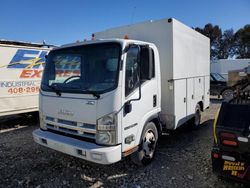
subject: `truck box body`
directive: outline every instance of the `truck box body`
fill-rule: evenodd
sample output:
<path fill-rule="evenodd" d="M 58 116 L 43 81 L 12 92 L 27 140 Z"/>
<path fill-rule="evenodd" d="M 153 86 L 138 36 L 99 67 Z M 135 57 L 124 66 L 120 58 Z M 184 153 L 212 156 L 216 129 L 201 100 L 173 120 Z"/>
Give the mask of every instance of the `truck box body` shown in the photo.
<path fill-rule="evenodd" d="M 47 54 L 49 49 L 37 44 L 28 43 L 12 41 L 0 41 L 0 116 L 29 112 L 36 111 L 38 110 L 38 96 L 41 77 L 42 75 L 43 65 L 45 61 L 45 55 Z"/>
<path fill-rule="evenodd" d="M 194 30 L 174 19 L 165 19 L 157 21 L 150 21 L 111 29 L 101 32 L 94 33 L 97 39 L 118 38 L 123 38 L 127 35 L 129 39 L 144 41 L 155 44 L 158 49 L 160 58 L 161 80 L 161 119 L 167 124 L 167 128 L 171 129 L 175 129 L 194 114 L 195 107 L 199 101 L 203 101 L 203 110 L 209 106 L 209 98 L 210 66 L 209 62 L 210 52 L 210 44 L 209 39 Z"/>

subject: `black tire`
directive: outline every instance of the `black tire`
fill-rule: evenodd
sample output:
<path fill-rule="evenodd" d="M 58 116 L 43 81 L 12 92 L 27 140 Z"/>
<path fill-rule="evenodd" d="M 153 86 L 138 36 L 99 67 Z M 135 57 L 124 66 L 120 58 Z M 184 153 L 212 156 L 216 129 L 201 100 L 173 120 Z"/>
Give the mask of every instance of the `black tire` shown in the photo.
<path fill-rule="evenodd" d="M 234 91 L 230 88 L 226 88 L 228 89 L 223 90 L 221 94 L 222 95 L 222 99 L 228 101 L 234 97 Z"/>
<path fill-rule="evenodd" d="M 199 127 L 201 120 L 201 109 L 199 104 L 197 104 L 195 109 L 195 113 L 193 118 L 192 119 L 191 123 L 192 123 L 193 128 L 195 128 L 195 129 Z"/>
<path fill-rule="evenodd" d="M 139 166 L 145 166 L 152 162 L 153 158 L 154 158 L 157 144 L 158 140 L 158 133 L 156 125 L 152 122 L 148 122 L 150 123 L 147 123 L 143 130 L 139 147 L 137 151 L 130 155 L 132 162 Z"/>

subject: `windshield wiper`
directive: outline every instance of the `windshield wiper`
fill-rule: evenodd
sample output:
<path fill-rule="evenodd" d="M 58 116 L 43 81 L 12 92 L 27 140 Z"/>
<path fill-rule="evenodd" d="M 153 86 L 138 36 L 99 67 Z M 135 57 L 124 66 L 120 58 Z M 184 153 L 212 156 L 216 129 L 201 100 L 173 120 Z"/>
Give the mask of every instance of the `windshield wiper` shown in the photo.
<path fill-rule="evenodd" d="M 100 94 L 97 93 L 97 92 L 90 90 L 87 88 L 83 88 L 83 89 L 79 87 L 74 87 L 70 86 L 72 87 L 68 87 L 68 89 L 74 89 L 89 93 L 91 94 L 98 99 L 100 98 Z M 42 84 L 45 85 L 47 87 L 48 87 L 54 91 L 58 96 L 61 96 L 61 91 L 57 89 L 58 88 L 52 85 Z"/>
<path fill-rule="evenodd" d="M 96 92 L 88 89 L 88 88 L 74 87 L 68 87 L 71 89 L 79 89 L 81 91 L 86 92 L 90 94 L 91 94 L 98 99 L 100 98 L 100 94 L 99 94 Z"/>
<path fill-rule="evenodd" d="M 42 84 L 45 85 L 47 87 L 48 87 L 54 91 L 58 96 L 61 96 L 61 91 L 56 88 L 56 87 L 52 85 Z"/>
<path fill-rule="evenodd" d="M 84 89 L 81 91 L 85 91 L 91 94 L 98 99 L 100 98 L 100 94 L 99 94 L 94 91 L 88 89 Z"/>

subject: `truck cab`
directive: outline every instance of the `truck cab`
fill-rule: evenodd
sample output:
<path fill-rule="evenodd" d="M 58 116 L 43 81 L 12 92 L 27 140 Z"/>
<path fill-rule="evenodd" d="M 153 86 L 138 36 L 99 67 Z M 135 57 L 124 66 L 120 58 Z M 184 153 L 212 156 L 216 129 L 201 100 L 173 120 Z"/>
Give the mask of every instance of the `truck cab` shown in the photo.
<path fill-rule="evenodd" d="M 145 164 L 149 162 L 153 159 L 156 144 L 160 133 L 162 129 L 159 118 L 161 93 L 161 88 L 159 56 L 157 48 L 154 44 L 140 41 L 124 39 L 109 39 L 105 40 L 95 40 L 65 45 L 61 47 L 53 49 L 48 55 L 41 84 L 39 100 L 40 129 L 33 131 L 34 140 L 39 144 L 92 162 L 103 164 L 109 164 L 117 162 L 122 158 L 133 153 L 133 160 Z"/>

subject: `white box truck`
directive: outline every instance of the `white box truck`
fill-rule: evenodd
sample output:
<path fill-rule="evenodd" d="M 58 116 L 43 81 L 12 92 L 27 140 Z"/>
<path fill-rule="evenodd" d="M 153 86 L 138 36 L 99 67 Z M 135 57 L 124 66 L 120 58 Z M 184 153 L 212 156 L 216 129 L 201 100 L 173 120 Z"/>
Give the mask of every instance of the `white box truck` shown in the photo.
<path fill-rule="evenodd" d="M 33 136 L 36 143 L 95 163 L 106 164 L 114 163 L 129 155 L 135 163 L 145 165 L 152 161 L 160 134 L 168 129 L 174 129 L 191 119 L 193 123 L 189 126 L 199 126 L 201 112 L 209 106 L 209 60 L 210 52 L 209 39 L 192 29 L 174 19 L 165 19 L 157 21 L 152 21 L 116 28 L 93 34 L 93 40 L 63 46 L 53 50 L 49 53 L 41 85 L 39 110 L 40 114 L 40 129 L 34 131 Z"/>
<path fill-rule="evenodd" d="M 38 96 L 40 84 L 45 58 L 49 50 L 49 47 L 47 47 L 43 44 L 22 42 L 16 41 L 0 40 L 0 116 L 10 115 L 29 112 L 38 111 Z"/>

